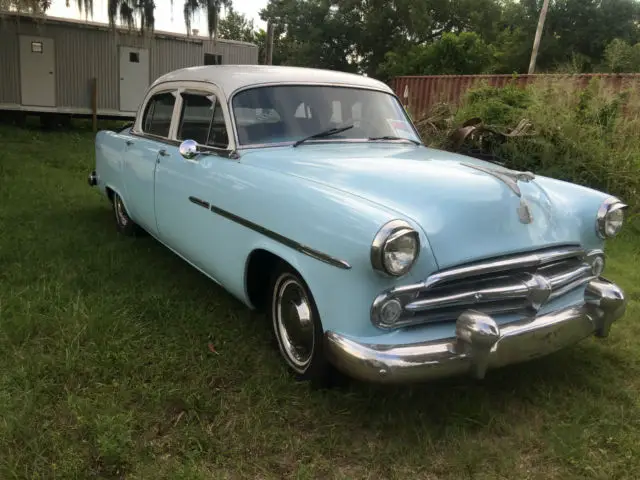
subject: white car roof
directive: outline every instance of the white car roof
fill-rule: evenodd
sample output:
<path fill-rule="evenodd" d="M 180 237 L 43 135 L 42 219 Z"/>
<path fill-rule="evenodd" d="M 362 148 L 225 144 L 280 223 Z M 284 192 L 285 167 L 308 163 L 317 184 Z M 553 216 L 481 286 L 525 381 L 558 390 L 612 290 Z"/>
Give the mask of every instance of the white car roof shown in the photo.
<path fill-rule="evenodd" d="M 283 66 L 255 65 L 217 65 L 213 66 L 201 66 L 179 69 L 168 73 L 158 78 L 153 85 L 171 81 L 197 81 L 213 83 L 223 90 L 227 97 L 239 88 L 269 84 L 281 84 L 285 83 L 304 84 L 330 84 L 369 88 L 392 93 L 392 89 L 384 83 L 368 77 L 336 71 L 310 68 Z"/>

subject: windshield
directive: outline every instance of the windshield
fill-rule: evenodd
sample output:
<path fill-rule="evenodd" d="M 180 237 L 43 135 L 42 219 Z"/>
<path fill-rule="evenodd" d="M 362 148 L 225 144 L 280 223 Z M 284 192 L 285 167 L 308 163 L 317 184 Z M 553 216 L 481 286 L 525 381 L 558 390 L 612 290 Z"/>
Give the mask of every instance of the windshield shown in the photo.
<path fill-rule="evenodd" d="M 293 142 L 329 129 L 352 125 L 354 127 L 321 140 L 332 141 L 350 139 L 366 139 L 384 137 L 398 137 L 415 141 L 420 141 L 402 106 L 394 96 L 383 92 L 362 89 L 343 87 L 302 85 L 282 85 L 278 86 L 258 87 L 243 91 L 234 96 L 232 104 L 240 145 L 250 145 Z"/>

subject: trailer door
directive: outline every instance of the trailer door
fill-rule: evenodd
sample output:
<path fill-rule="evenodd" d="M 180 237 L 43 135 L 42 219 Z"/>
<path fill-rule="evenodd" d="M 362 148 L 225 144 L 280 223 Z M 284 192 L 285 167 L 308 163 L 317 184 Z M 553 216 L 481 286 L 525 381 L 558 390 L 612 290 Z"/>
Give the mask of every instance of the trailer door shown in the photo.
<path fill-rule="evenodd" d="M 50 38 L 20 35 L 20 68 L 21 90 L 21 104 L 31 106 L 55 107 L 55 57 L 54 40 Z"/>
<path fill-rule="evenodd" d="M 148 50 L 139 48 L 120 46 L 119 51 L 120 59 L 119 63 L 120 81 L 120 110 L 124 112 L 136 112 L 139 105 L 142 101 L 149 85 L 149 59 Z"/>

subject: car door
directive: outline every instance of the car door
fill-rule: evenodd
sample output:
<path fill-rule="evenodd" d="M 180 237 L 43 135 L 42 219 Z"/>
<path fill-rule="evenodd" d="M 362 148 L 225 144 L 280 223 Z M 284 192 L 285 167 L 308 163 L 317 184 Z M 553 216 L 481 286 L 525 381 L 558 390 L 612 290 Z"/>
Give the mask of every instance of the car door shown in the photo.
<path fill-rule="evenodd" d="M 162 241 L 215 279 L 217 270 L 213 253 L 219 231 L 215 226 L 222 220 L 210 211 L 210 202 L 219 195 L 224 195 L 224 189 L 231 186 L 224 182 L 225 172 L 232 164 L 237 167 L 237 163 L 228 157 L 229 136 L 223 106 L 218 100 L 218 96 L 209 85 L 208 90 L 194 89 L 182 89 L 177 96 L 178 104 L 175 119 L 175 143 L 166 148 L 166 154 L 158 159 L 155 181 L 155 207 L 158 232 Z M 208 147 L 209 152 L 190 160 L 183 157 L 179 151 L 179 144 L 186 139 L 195 140 L 199 146 Z"/>
<path fill-rule="evenodd" d="M 169 144 L 170 128 L 176 102 L 176 89 L 171 90 L 154 92 L 146 102 L 141 120 L 132 133 L 125 139 L 124 161 L 124 175 L 126 192 L 124 198 L 127 210 L 132 219 L 150 233 L 157 235 L 157 228 L 154 199 L 155 187 L 155 172 L 159 156 L 166 154 L 166 149 Z"/>

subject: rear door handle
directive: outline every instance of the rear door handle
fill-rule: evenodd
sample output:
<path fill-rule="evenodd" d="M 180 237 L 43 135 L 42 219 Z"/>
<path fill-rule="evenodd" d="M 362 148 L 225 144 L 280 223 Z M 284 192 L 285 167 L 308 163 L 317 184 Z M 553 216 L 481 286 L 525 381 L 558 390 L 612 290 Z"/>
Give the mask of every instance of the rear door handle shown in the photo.
<path fill-rule="evenodd" d="M 125 144 L 128 146 L 130 146 L 134 144 L 135 143 L 131 140 L 126 140 Z"/>
<path fill-rule="evenodd" d="M 169 156 L 169 153 L 164 149 L 160 149 L 162 150 L 158 150 L 160 151 L 158 152 L 160 156 Z"/>

